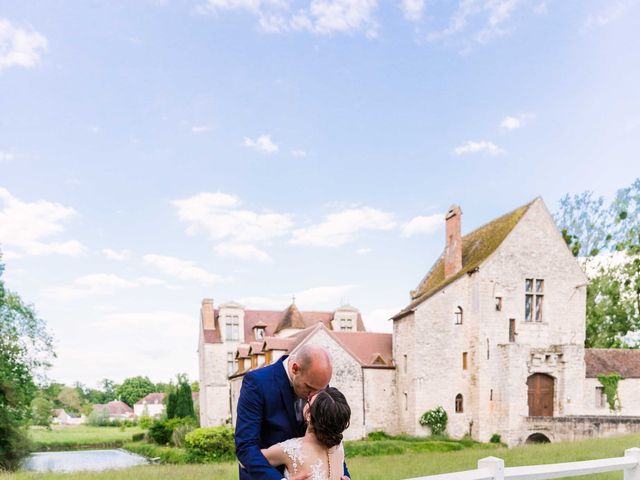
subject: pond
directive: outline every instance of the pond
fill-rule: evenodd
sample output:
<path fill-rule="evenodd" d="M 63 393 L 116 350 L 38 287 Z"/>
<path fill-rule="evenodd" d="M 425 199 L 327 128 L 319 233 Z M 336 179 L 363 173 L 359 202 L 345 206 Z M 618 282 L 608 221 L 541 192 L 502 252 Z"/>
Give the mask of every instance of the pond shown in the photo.
<path fill-rule="evenodd" d="M 57 452 L 49 452 L 35 453 L 29 456 L 24 464 L 24 468 L 31 471 L 42 472 L 52 471 L 57 472 L 95 471 L 126 468 L 138 465 L 147 464 L 148 460 L 143 457 L 131 453 L 124 450 L 113 450 L 92 450 Z"/>

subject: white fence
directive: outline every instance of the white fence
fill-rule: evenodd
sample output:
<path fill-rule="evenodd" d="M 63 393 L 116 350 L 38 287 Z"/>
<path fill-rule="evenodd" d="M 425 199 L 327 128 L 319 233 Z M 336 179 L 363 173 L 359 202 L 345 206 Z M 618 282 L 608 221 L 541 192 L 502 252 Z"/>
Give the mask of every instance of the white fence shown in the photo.
<path fill-rule="evenodd" d="M 624 471 L 624 480 L 640 480 L 640 448 L 625 449 L 625 455 L 621 457 L 568 463 L 548 464 L 505 468 L 503 459 L 493 457 L 489 457 L 478 460 L 478 469 L 445 474 L 413 478 L 407 480 L 529 480 L 552 479 L 566 477 L 572 477 L 614 471 Z"/>

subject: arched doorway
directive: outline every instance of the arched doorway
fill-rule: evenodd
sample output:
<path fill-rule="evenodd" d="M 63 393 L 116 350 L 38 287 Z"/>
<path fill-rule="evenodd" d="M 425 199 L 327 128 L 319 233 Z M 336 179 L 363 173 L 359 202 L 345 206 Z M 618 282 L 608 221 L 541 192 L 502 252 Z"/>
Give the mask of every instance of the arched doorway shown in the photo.
<path fill-rule="evenodd" d="M 554 386 L 554 378 L 548 375 L 539 373 L 531 375 L 527 380 L 528 395 L 529 416 L 538 416 L 553 417 Z"/>
<path fill-rule="evenodd" d="M 527 444 L 537 444 L 550 443 L 550 439 L 546 436 L 544 434 L 538 433 L 534 433 L 527 438 L 525 442 Z"/>

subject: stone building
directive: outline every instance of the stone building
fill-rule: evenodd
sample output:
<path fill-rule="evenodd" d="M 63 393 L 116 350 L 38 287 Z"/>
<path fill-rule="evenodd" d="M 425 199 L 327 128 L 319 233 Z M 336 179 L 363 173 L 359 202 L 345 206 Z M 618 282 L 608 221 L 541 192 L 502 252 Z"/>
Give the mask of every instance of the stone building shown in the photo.
<path fill-rule="evenodd" d="M 332 312 L 299 312 L 294 304 L 282 312 L 246 310 L 233 302 L 215 309 L 211 300 L 203 300 L 200 331 L 201 417 L 202 425 L 218 425 L 233 416 L 244 372 L 270 363 L 307 342 L 325 345 L 334 359 L 333 385 L 344 390 L 354 412 L 347 438 L 359 438 L 374 430 L 421 435 L 430 433 L 418 423 L 424 412 L 441 405 L 449 416 L 448 434 L 456 438 L 468 434 L 479 441 L 487 441 L 496 433 L 511 446 L 533 440 L 557 440 L 640 430 L 640 351 L 584 349 L 587 277 L 568 249 L 543 201 L 539 198 L 462 236 L 460 207 L 453 206 L 446 215 L 445 249 L 411 295 L 410 303 L 393 317 L 393 335 L 366 333 L 358 310 L 347 306 Z M 617 372 L 624 377 L 619 386 L 620 410 L 614 413 L 609 411 L 596 375 Z"/>

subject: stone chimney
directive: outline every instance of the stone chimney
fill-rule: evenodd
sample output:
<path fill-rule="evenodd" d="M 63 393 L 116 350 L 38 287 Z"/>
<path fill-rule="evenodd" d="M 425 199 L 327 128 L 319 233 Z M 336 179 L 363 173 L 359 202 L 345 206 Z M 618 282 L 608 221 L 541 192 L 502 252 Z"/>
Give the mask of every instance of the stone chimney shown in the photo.
<path fill-rule="evenodd" d="M 446 223 L 446 245 L 444 257 L 444 263 L 445 279 L 459 272 L 462 268 L 462 250 L 461 227 L 461 218 L 462 212 L 458 205 L 452 205 L 447 213 L 445 217 Z"/>
<path fill-rule="evenodd" d="M 203 299 L 201 309 L 201 317 L 203 329 L 208 330 L 215 330 L 214 312 L 213 299 Z"/>

